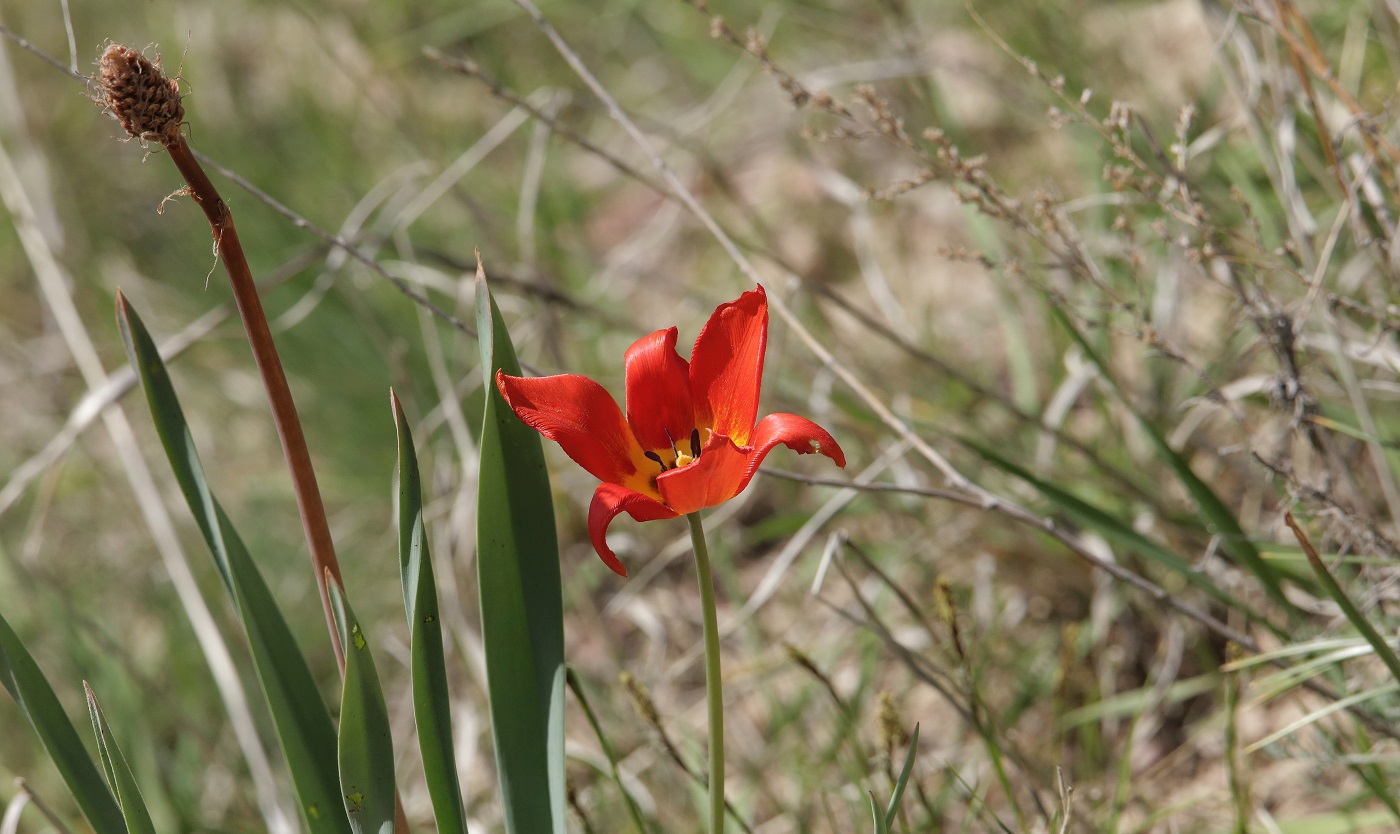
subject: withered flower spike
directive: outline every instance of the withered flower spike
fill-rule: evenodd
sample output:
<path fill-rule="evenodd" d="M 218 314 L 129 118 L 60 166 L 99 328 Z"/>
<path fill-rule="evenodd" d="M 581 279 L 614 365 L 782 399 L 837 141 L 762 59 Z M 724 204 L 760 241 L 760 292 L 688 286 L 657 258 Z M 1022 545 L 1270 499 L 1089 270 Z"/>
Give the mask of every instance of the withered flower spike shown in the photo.
<path fill-rule="evenodd" d="M 131 136 L 145 140 L 155 141 L 168 146 L 180 140 L 184 111 L 177 81 L 165 76 L 158 61 L 153 62 L 139 51 L 114 42 L 106 47 L 99 59 L 99 93 L 97 103 L 112 113 Z"/>

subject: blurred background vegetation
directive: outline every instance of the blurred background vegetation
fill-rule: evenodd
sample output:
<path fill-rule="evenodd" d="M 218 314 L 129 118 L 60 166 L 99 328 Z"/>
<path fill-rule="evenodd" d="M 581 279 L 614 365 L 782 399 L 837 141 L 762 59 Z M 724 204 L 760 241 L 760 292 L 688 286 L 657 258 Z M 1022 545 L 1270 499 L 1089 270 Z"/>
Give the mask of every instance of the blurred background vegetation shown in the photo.
<path fill-rule="evenodd" d="M 848 452 L 850 477 L 896 488 L 871 492 L 768 476 L 712 515 L 727 649 L 731 797 L 753 832 L 848 831 L 869 826 L 865 791 L 886 795 L 908 730 L 921 722 L 919 766 L 900 824 L 914 831 L 1347 831 L 1400 828 L 1394 683 L 1315 582 L 1282 513 L 1295 513 L 1345 587 L 1383 634 L 1395 634 L 1397 487 L 1396 92 L 1400 7 L 1393 2 L 922 2 L 907 0 L 743 3 L 541 2 L 542 11 L 839 364 L 968 481 L 947 477 L 779 320 L 771 333 L 763 410 L 801 412 L 831 429 Z M 640 334 L 678 324 L 684 347 L 716 304 L 751 286 L 715 239 L 668 193 L 653 166 L 515 2 L 0 1 L 2 26 L 85 75 L 107 41 L 146 46 L 183 79 L 190 143 L 311 224 L 344 240 L 448 313 L 472 322 L 472 248 L 479 247 L 522 358 L 542 372 L 586 372 L 621 396 L 622 352 Z M 79 717 L 82 679 L 92 682 L 164 830 L 244 831 L 265 827 L 221 701 L 109 435 L 97 422 L 62 444 L 89 391 L 21 236 L 36 229 L 54 252 L 85 330 L 109 374 L 126 365 L 112 312 L 120 288 L 161 339 L 208 321 L 171 366 L 211 478 L 275 590 L 334 703 L 336 675 L 280 450 L 204 224 L 169 165 L 92 107 L 83 84 L 10 39 L 0 39 L 0 146 L 16 170 L 0 239 L 0 605 Z M 480 376 L 476 341 L 250 191 L 223 180 L 305 419 L 350 592 L 389 652 L 378 661 L 402 743 L 412 727 L 390 499 L 395 448 L 387 392 L 393 386 L 415 424 L 451 645 L 458 753 L 477 830 L 498 828 L 471 564 Z M 702 768 L 704 716 L 698 609 L 681 525 L 616 523 L 614 541 L 633 578 L 619 581 L 594 558 L 585 533 L 588 475 L 564 465 L 553 470 L 563 553 L 568 651 L 654 830 L 696 830 L 704 793 L 679 764 Z M 615 830 L 626 817 L 595 737 L 576 711 L 568 724 L 573 821 L 583 831 Z M 0 806 L 20 776 L 66 820 L 76 815 L 14 704 L 0 699 Z M 126 408 L 216 619 L 232 618 L 136 398 Z M 400 783 L 411 822 L 426 818 L 426 796 L 403 744 Z M 830 475 L 779 450 L 771 466 Z M 1146 579 L 1159 593 L 1105 573 L 1102 562 Z"/>

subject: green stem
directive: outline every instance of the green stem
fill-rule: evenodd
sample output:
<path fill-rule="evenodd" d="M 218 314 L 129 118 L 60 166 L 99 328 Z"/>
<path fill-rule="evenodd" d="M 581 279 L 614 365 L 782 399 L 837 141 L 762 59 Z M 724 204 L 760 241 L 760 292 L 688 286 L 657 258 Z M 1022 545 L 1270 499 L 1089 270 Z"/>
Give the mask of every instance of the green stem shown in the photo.
<path fill-rule="evenodd" d="M 719 639 L 714 588 L 708 550 L 699 513 L 691 513 L 686 516 L 689 525 L 695 556 L 703 619 L 709 735 L 709 797 L 710 801 L 709 834 L 723 834 L 725 814 L 724 785 L 724 718 Z"/>

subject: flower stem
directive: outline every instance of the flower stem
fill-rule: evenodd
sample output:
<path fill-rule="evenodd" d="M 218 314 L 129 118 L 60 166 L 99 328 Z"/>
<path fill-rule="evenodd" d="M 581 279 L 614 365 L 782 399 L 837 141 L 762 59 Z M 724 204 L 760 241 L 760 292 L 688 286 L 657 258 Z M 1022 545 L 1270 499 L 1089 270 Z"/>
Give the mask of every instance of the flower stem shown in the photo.
<path fill-rule="evenodd" d="M 710 807 L 709 834 L 722 834 L 725 820 L 724 779 L 724 717 L 719 638 L 714 588 L 707 545 L 699 513 L 691 513 L 686 516 L 689 525 L 695 556 L 703 620 L 709 735 L 709 791 Z"/>

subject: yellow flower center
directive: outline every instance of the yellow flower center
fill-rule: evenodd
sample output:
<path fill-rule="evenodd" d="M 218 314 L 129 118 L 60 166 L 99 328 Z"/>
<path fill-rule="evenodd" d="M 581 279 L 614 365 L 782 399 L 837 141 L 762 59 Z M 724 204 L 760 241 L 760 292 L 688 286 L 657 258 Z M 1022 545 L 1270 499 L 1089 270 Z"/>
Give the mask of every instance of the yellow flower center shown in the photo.
<path fill-rule="evenodd" d="M 692 463 L 699 458 L 702 448 L 699 429 L 693 429 L 689 438 L 689 452 L 680 450 L 668 430 L 667 434 L 670 444 L 668 448 L 644 451 L 645 457 L 659 465 L 664 472 L 683 467 Z"/>

